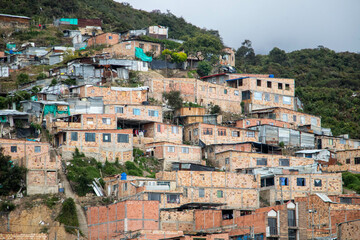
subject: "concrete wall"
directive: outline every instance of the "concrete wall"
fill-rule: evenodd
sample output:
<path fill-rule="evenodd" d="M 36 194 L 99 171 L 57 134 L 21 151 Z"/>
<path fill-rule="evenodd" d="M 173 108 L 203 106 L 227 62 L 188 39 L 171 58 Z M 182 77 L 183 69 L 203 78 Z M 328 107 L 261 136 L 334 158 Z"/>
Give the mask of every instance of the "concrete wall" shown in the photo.
<path fill-rule="evenodd" d="M 68 160 L 72 159 L 72 154 L 77 147 L 81 153 L 82 152 L 88 157 L 94 157 L 97 161 L 101 162 L 105 162 L 107 160 L 110 162 L 115 162 L 117 158 L 121 164 L 127 161 L 133 161 L 132 151 L 133 153 L 133 138 L 132 129 L 124 129 L 122 130 L 71 130 L 65 131 L 67 138 L 65 142 L 62 147 L 62 156 L 64 160 Z M 129 142 L 127 143 L 117 142 L 117 134 L 124 134 L 128 135 Z M 85 141 L 85 133 L 95 133 L 95 142 L 89 142 Z M 103 142 L 103 134 L 111 134 L 111 142 Z M 71 139 L 71 132 L 78 132 L 78 141 L 72 141 Z"/>
<path fill-rule="evenodd" d="M 123 232 L 141 230 L 155 230 L 159 229 L 159 203 L 156 201 L 135 201 L 131 200 L 104 206 L 89 207 L 86 212 L 88 227 L 88 239 L 113 239 L 123 237 Z"/>

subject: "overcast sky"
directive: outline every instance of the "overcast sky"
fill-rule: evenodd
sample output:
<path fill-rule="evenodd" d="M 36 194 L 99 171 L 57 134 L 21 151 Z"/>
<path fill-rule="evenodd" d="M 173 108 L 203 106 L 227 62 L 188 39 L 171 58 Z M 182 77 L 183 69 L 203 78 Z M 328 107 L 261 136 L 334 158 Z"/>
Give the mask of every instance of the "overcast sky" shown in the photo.
<path fill-rule="evenodd" d="M 360 52 L 360 0 L 221 0 L 127 0 L 134 8 L 149 11 L 158 9 L 165 13 L 167 9 L 177 16 L 182 16 L 186 21 L 203 28 L 219 30 L 225 45 L 237 49 L 245 39 L 251 40 L 256 53 L 266 54 L 274 47 L 279 47 L 287 52 L 305 48 L 315 48 L 319 45 L 338 51 Z"/>

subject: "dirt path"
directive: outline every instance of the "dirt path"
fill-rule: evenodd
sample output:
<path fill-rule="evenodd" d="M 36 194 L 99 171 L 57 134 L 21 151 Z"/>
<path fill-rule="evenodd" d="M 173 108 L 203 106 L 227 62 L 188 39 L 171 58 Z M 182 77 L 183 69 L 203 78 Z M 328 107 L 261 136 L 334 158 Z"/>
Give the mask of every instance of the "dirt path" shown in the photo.
<path fill-rule="evenodd" d="M 66 197 L 69 198 L 73 198 L 75 202 L 76 206 L 76 209 L 79 222 L 79 226 L 81 231 L 87 239 L 88 234 L 87 221 L 85 213 L 78 201 L 76 195 L 72 190 L 70 184 L 62 170 L 60 170 L 60 177 L 61 181 L 63 184 L 65 192 Z"/>

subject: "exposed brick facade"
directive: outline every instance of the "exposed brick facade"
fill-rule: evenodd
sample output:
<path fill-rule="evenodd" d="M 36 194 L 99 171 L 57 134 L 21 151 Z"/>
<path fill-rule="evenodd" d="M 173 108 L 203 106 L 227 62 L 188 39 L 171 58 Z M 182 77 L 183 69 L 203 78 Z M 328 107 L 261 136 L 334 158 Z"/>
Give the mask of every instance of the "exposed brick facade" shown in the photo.
<path fill-rule="evenodd" d="M 88 226 L 88 239 L 112 239 L 124 237 L 123 232 L 142 230 L 159 230 L 159 201 L 136 201 L 132 200 L 130 201 L 125 201 L 105 206 L 97 206 L 88 208 L 86 213 Z"/>
<path fill-rule="evenodd" d="M 201 148 L 198 146 L 194 146 L 181 144 L 177 144 L 169 142 L 156 142 L 150 143 L 145 145 L 146 151 L 156 158 L 162 161 L 163 165 L 162 169 L 167 171 L 171 169 L 173 162 L 180 162 L 184 163 L 185 162 L 201 164 Z"/>
<path fill-rule="evenodd" d="M 290 167 L 298 166 L 302 166 L 314 164 L 314 159 L 288 156 L 281 155 L 263 154 L 231 150 L 220 152 L 221 153 L 216 153 L 216 160 L 211 162 L 214 166 L 224 170 L 233 172 L 237 170 L 242 169 L 262 167 L 277 167 L 292 166 Z M 258 161 L 260 159 L 263 161 Z M 266 159 L 266 161 L 262 160 Z M 262 164 L 267 163 L 264 165 Z"/>
<path fill-rule="evenodd" d="M 77 147 L 81 153 L 82 152 L 88 157 L 92 157 L 101 162 L 105 162 L 106 160 L 110 162 L 115 162 L 117 158 L 120 163 L 124 163 L 127 161 L 133 161 L 132 151 L 133 153 L 133 130 L 131 129 L 115 130 L 111 129 L 105 130 L 94 130 L 90 129 L 88 130 L 68 130 L 64 131 L 66 134 L 66 140 L 62 146 L 62 155 L 63 159 L 68 160 L 72 159 L 72 154 Z M 76 136 L 72 136 L 72 133 L 77 133 Z M 88 140 L 86 140 L 86 136 L 88 136 Z"/>
<path fill-rule="evenodd" d="M 248 119 L 243 119 L 236 121 L 236 125 L 234 126 L 241 128 L 247 128 L 256 126 L 264 124 L 287 128 L 295 129 L 296 127 L 295 125 L 288 122 L 281 121 L 273 119 L 255 118 L 246 118 Z"/>
<path fill-rule="evenodd" d="M 26 180 L 27 188 L 27 194 L 31 195 L 34 194 L 41 194 L 58 193 L 58 174 L 57 172 L 60 168 L 60 157 L 54 154 L 50 154 L 50 144 L 43 142 L 36 142 L 20 140 L 6 139 L 0 139 L 0 145 L 4 150 L 4 154 L 11 156 L 12 160 L 15 163 L 25 167 L 28 169 Z"/>
<path fill-rule="evenodd" d="M 222 125 L 216 125 L 200 123 L 196 123 L 185 126 L 184 131 L 184 140 L 192 143 L 198 145 L 200 140 L 207 145 L 213 144 L 226 143 L 235 143 L 251 141 L 258 141 L 258 133 L 257 131 L 238 128 L 221 126 Z"/>
<path fill-rule="evenodd" d="M 224 143 L 226 144 L 214 144 L 206 146 L 204 150 L 204 157 L 209 160 L 214 162 L 216 159 L 216 153 L 218 153 L 230 150 L 240 151 L 247 152 L 253 152 L 254 149 L 251 143 L 228 143 L 230 144 Z"/>
<path fill-rule="evenodd" d="M 44 233 L 0 233 L 0 239 L 3 240 L 48 240 L 48 235 Z"/>
<path fill-rule="evenodd" d="M 320 149 L 340 150 L 345 150 L 356 149 L 360 149 L 360 145 L 359 140 L 351 139 L 346 139 L 338 137 L 328 136 L 316 136 L 316 141 L 319 149 L 322 148 Z"/>
<path fill-rule="evenodd" d="M 111 33 L 105 33 L 98 35 L 89 39 L 88 38 L 87 46 L 90 47 L 94 45 L 107 45 L 105 46 L 113 45 L 117 44 L 119 41 L 119 34 Z"/>
<path fill-rule="evenodd" d="M 105 105 L 104 108 L 104 112 L 107 114 L 115 114 L 116 118 L 120 119 L 139 120 L 148 122 L 149 121 L 158 122 L 162 122 L 163 120 L 162 106 L 142 105 L 131 105 L 127 104 L 123 105 L 118 104 L 116 105 Z"/>
<path fill-rule="evenodd" d="M 104 48 L 103 51 L 109 53 L 113 56 L 118 56 L 135 58 L 135 48 L 142 48 L 145 53 L 147 52 L 151 52 L 153 53 L 155 57 L 157 57 L 161 55 L 162 47 L 160 43 L 149 42 L 138 40 L 130 40 L 128 41 L 124 41 L 114 45 L 108 48 Z"/>

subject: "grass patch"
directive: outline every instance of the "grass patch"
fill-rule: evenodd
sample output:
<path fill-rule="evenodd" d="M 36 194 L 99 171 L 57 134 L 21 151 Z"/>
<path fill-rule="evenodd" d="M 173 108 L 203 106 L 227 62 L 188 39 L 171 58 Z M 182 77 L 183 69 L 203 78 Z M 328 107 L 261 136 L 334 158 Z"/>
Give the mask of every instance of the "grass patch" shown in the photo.
<path fill-rule="evenodd" d="M 76 228 L 79 227 L 79 223 L 77 215 L 75 203 L 73 199 L 72 198 L 68 198 L 63 202 L 62 207 L 62 208 L 56 220 L 65 225 L 65 231 L 72 234 L 76 234 Z"/>
<path fill-rule="evenodd" d="M 349 172 L 345 172 L 341 174 L 343 175 L 342 176 L 343 182 L 344 183 L 343 187 L 356 191 L 356 193 L 360 194 L 360 174 L 354 174 Z"/>

